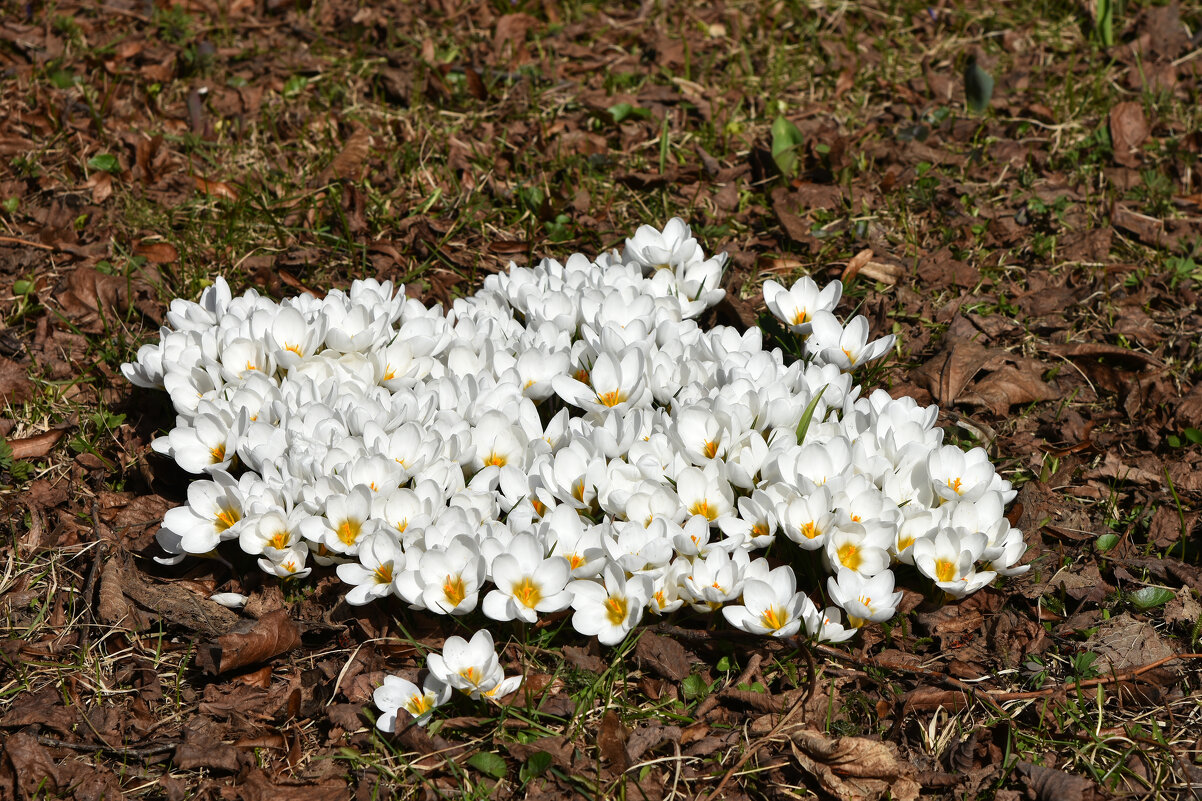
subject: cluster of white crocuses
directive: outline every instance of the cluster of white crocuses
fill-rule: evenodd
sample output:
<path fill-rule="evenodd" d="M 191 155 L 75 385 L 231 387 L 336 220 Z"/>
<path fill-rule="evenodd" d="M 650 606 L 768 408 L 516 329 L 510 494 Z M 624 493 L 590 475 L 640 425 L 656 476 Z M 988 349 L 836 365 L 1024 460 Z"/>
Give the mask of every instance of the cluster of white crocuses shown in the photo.
<path fill-rule="evenodd" d="M 802 278 L 789 290 L 771 280 L 764 285 L 766 307 L 806 344 L 800 360 L 763 349 L 760 329 L 700 328 L 695 318 L 720 300 L 725 254 L 707 258 L 686 224 L 675 218 L 661 231 L 645 225 L 618 251 L 591 260 L 581 254 L 489 276 L 476 296 L 426 308 L 386 281 L 356 280 L 347 291 L 275 301 L 251 291 L 237 298 L 220 278 L 195 302 L 174 300 L 158 344 L 144 346 L 123 372 L 135 385 L 166 388 L 178 414 L 176 427 L 153 446 L 201 478 L 190 484 L 187 505 L 168 511 L 157 539 L 172 560 L 210 552 L 231 539 L 277 577 L 300 578 L 316 565 L 335 565 L 352 605 L 390 597 L 431 613 L 526 621 L 571 608 L 574 628 L 609 645 L 621 641 L 647 612 L 661 616 L 683 606 L 721 614 L 739 629 L 766 635 L 844 640 L 865 622 L 891 619 L 899 601 L 891 565 L 912 565 L 948 596 L 961 597 L 1004 575 L 1022 572 L 1023 539 L 1002 514 L 1013 493 L 982 451 L 944 444 L 936 409 L 878 390 L 864 396 L 851 371 L 890 352 L 893 336 L 871 341 L 863 316 L 842 325 L 834 313 L 843 286 Z M 799 586 L 791 565 L 753 555 L 783 536 L 829 578 L 825 586 Z M 418 707 L 441 697 L 437 686 L 422 695 Z M 814 604 L 824 589 L 831 606 Z"/>

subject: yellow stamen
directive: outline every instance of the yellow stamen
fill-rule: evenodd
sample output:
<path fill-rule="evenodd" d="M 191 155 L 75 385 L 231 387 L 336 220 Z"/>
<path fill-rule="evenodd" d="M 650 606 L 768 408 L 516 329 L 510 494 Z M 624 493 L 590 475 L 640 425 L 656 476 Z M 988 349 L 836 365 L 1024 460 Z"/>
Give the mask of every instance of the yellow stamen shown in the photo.
<path fill-rule="evenodd" d="M 290 351 L 299 356 L 303 356 L 300 346 L 295 344 L 289 343 L 285 343 L 284 349 Z"/>
<path fill-rule="evenodd" d="M 814 521 L 809 521 L 801 526 L 800 529 L 801 533 L 808 539 L 813 539 L 818 536 L 820 532 L 818 531 Z"/>
<path fill-rule="evenodd" d="M 574 378 L 582 383 L 588 384 L 590 379 L 590 375 L 588 370 L 584 368 L 580 368 L 572 374 Z"/>
<path fill-rule="evenodd" d="M 424 694 L 419 696 L 415 696 L 406 703 L 404 707 L 409 713 L 415 717 L 419 717 L 430 711 L 433 707 L 433 698 L 431 694 Z"/>
<path fill-rule="evenodd" d="M 470 684 L 478 684 L 479 678 L 477 675 L 478 672 L 475 666 L 470 666 L 459 671 L 459 675 L 466 679 Z"/>
<path fill-rule="evenodd" d="M 453 608 L 458 606 L 466 598 L 466 589 L 464 581 L 460 575 L 456 574 L 448 574 L 445 578 L 442 589 L 444 593 L 444 597 L 448 603 Z"/>
<path fill-rule="evenodd" d="M 906 536 L 898 539 L 897 544 L 897 550 L 900 554 L 902 552 L 914 544 L 915 540 L 915 536 Z"/>
<path fill-rule="evenodd" d="M 791 323 L 794 325 L 799 325 L 807 322 L 810 318 L 806 308 L 797 308 L 792 316 Z"/>
<path fill-rule="evenodd" d="M 703 499 L 696 502 L 689 507 L 689 513 L 693 515 L 703 515 L 709 520 L 713 520 L 718 516 L 718 512 L 717 508 L 711 508 L 707 500 Z"/>
<path fill-rule="evenodd" d="M 764 626 L 775 631 L 781 628 L 790 620 L 787 611 L 780 607 L 770 607 L 761 613 L 761 621 Z"/>
<path fill-rule="evenodd" d="M 752 536 L 759 537 L 767 536 L 769 533 L 768 526 L 762 522 L 758 522 L 752 526 L 751 530 Z"/>
<path fill-rule="evenodd" d="M 583 476 L 572 483 L 571 493 L 573 498 L 582 503 L 584 502 L 584 490 L 585 486 Z"/>
<path fill-rule="evenodd" d="M 962 487 L 962 479 L 958 477 L 947 480 L 946 483 L 949 489 L 953 490 L 958 495 L 962 494 L 961 485 Z"/>
<path fill-rule="evenodd" d="M 288 546 L 288 532 L 284 531 L 278 531 L 267 542 L 267 546 L 280 550 L 285 550 Z"/>
<path fill-rule="evenodd" d="M 534 510 L 539 517 L 542 517 L 545 513 L 547 508 L 546 505 L 537 499 L 532 499 L 531 504 Z"/>
<path fill-rule="evenodd" d="M 377 584 L 388 584 L 392 582 L 393 578 L 393 566 L 391 562 L 380 565 L 374 572 L 373 575 Z"/>
<path fill-rule="evenodd" d="M 340 540 L 348 546 L 354 545 L 360 532 L 362 524 L 359 521 L 351 519 L 345 519 L 337 528 L 337 535 Z"/>
<path fill-rule="evenodd" d="M 405 519 L 400 521 L 395 525 L 399 533 L 403 533 L 406 529 L 408 525 L 408 521 L 409 520 Z"/>
<path fill-rule="evenodd" d="M 396 374 L 395 370 L 389 363 L 385 369 L 384 375 L 382 376 L 381 381 L 386 381 L 394 379 Z"/>
<path fill-rule="evenodd" d="M 294 560 L 288 560 L 288 561 L 281 563 L 281 567 L 289 573 L 293 573 L 297 572 L 298 568 Z"/>
<path fill-rule="evenodd" d="M 507 463 L 507 458 L 503 455 L 497 453 L 494 451 L 489 453 L 489 455 L 483 462 L 485 466 L 505 466 Z"/>
<path fill-rule="evenodd" d="M 215 527 L 218 532 L 222 532 L 227 530 L 232 527 L 241 520 L 241 515 L 237 510 L 230 508 L 222 508 L 216 516 L 215 521 Z"/>
<path fill-rule="evenodd" d="M 848 542 L 842 545 L 837 549 L 837 554 L 840 561 L 844 566 L 854 571 L 858 569 L 862 560 L 860 549 L 857 544 Z"/>
<path fill-rule="evenodd" d="M 579 554 L 573 553 L 567 556 L 571 570 L 575 570 L 585 563 L 585 558 Z"/>
<path fill-rule="evenodd" d="M 514 584 L 511 591 L 514 598 L 529 608 L 533 608 L 541 601 L 542 597 L 540 589 L 529 577 L 525 577 L 521 581 Z"/>
<path fill-rule="evenodd" d="M 610 596 L 605 603 L 607 617 L 611 624 L 615 626 L 619 626 L 623 624 L 627 617 L 628 613 L 628 606 L 627 601 L 624 597 L 616 596 Z"/>
<path fill-rule="evenodd" d="M 222 443 L 210 449 L 211 459 L 211 464 L 218 464 L 224 461 L 226 451 L 225 444 Z"/>
<path fill-rule="evenodd" d="M 950 582 L 955 579 L 956 571 L 956 563 L 950 560 L 938 559 L 935 565 L 936 580 L 942 582 Z"/>
<path fill-rule="evenodd" d="M 714 440 L 704 442 L 703 453 L 706 458 L 712 459 L 716 456 L 719 444 L 719 440 Z"/>
<path fill-rule="evenodd" d="M 626 394 L 620 390 L 603 393 L 598 393 L 596 397 L 599 402 L 607 407 L 613 407 L 627 400 Z"/>

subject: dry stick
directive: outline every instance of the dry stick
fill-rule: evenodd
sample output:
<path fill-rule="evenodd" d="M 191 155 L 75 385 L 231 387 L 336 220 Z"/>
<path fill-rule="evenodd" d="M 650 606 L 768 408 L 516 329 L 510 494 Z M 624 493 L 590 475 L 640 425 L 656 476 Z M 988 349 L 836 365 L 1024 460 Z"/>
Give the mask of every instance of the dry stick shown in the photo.
<path fill-rule="evenodd" d="M 1024 700 L 1051 696 L 1060 691 L 1077 690 L 1129 681 L 1143 674 L 1174 660 L 1202 659 L 1202 653 L 1187 653 L 1169 656 L 1120 674 L 1107 677 L 1085 680 L 1069 685 L 1063 685 L 1036 691 L 1020 692 L 1010 692 L 986 691 L 995 700 L 1005 701 L 1014 700 Z"/>
<path fill-rule="evenodd" d="M 57 247 L 37 242 L 33 242 L 18 238 L 6 236 L 0 236 L 0 242 L 11 244 L 31 247 L 48 251 L 59 251 Z"/>
<path fill-rule="evenodd" d="M 136 758 L 140 759 L 169 752 L 177 748 L 179 743 L 166 743 L 138 748 L 114 747 L 116 746 L 66 742 L 44 735 L 39 735 L 36 740 L 41 744 L 46 746 L 64 748 L 91 753 L 105 753 L 124 758 Z"/>
<path fill-rule="evenodd" d="M 864 667 L 874 667 L 879 669 L 892 670 L 930 677 L 945 682 L 973 698 L 982 702 L 1004 717 L 1009 718 L 1008 713 L 990 695 L 943 672 L 926 669 L 893 664 L 885 665 L 872 658 L 857 656 L 826 645 L 819 644 L 815 647 L 826 656 L 854 663 Z"/>
<path fill-rule="evenodd" d="M 747 749 L 737 763 L 727 770 L 713 791 L 706 797 L 706 801 L 713 801 L 720 796 L 721 791 L 727 783 L 759 750 L 764 743 L 779 736 L 799 709 L 802 709 L 811 697 L 816 680 L 816 665 L 808 648 L 803 647 L 799 649 L 807 656 L 807 688 L 805 693 L 797 699 L 787 712 L 767 734 L 757 740 L 755 744 Z"/>

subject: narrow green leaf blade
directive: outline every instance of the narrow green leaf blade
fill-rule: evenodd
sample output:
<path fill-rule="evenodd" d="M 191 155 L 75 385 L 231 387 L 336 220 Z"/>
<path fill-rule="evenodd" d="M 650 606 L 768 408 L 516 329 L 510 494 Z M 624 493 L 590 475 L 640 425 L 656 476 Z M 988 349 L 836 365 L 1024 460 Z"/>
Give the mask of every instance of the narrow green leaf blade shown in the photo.
<path fill-rule="evenodd" d="M 827 384 L 820 389 L 811 400 L 803 412 L 796 430 L 797 441 L 800 446 L 804 440 L 813 416 L 822 397 L 829 384 Z"/>
<path fill-rule="evenodd" d="M 804 142 L 804 137 L 798 128 L 783 116 L 778 115 L 772 124 L 772 140 L 771 155 L 781 173 L 787 178 L 792 178 L 797 174 L 799 162 L 799 148 Z"/>

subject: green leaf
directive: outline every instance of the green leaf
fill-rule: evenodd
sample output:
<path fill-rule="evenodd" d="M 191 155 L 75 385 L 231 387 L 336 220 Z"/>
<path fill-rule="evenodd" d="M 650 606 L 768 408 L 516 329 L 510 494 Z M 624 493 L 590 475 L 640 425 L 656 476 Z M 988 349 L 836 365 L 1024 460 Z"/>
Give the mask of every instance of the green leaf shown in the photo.
<path fill-rule="evenodd" d="M 1114 42 L 1113 26 L 1114 4 L 1112 0 L 1097 0 L 1096 10 L 1095 33 L 1103 46 L 1108 47 L 1113 46 Z"/>
<path fill-rule="evenodd" d="M 964 75 L 966 97 L 970 110 L 976 113 L 983 113 L 989 106 L 994 86 L 994 78 L 978 64 L 974 54 L 969 59 Z"/>
<path fill-rule="evenodd" d="M 92 169 L 111 173 L 116 173 L 120 172 L 120 164 L 118 159 L 115 155 L 107 153 L 101 153 L 92 157 L 86 164 Z"/>
<path fill-rule="evenodd" d="M 811 400 L 803 412 L 796 430 L 797 441 L 798 445 L 802 445 L 814 414 L 818 404 L 829 384 L 822 387 Z"/>
<path fill-rule="evenodd" d="M 646 119 L 651 113 L 649 109 L 637 107 L 628 102 L 622 102 L 612 106 L 607 109 L 615 124 L 619 124 L 628 118 L 633 117 L 639 119 Z"/>
<path fill-rule="evenodd" d="M 522 766 L 519 771 L 519 777 L 523 782 L 527 782 L 531 779 L 541 775 L 547 771 L 552 762 L 552 756 L 547 752 L 541 750 L 530 755 Z"/>
<path fill-rule="evenodd" d="M 804 138 L 799 129 L 782 115 L 778 115 L 772 124 L 772 138 L 771 155 L 781 174 L 787 178 L 793 178 L 798 173 L 798 150 L 804 142 Z"/>
<path fill-rule="evenodd" d="M 683 694 L 686 700 L 691 700 L 703 698 L 708 693 L 708 687 L 705 681 L 699 676 L 695 674 L 691 674 L 684 679 L 681 686 Z"/>
<path fill-rule="evenodd" d="M 20 296 L 33 294 L 35 286 L 32 281 L 21 279 L 13 283 L 13 294 Z"/>
<path fill-rule="evenodd" d="M 1176 596 L 1173 591 L 1163 587 L 1145 587 L 1132 593 L 1128 597 L 1132 604 L 1140 611 L 1146 611 L 1164 604 Z"/>
<path fill-rule="evenodd" d="M 1098 551 L 1103 552 L 1108 551 L 1117 545 L 1119 539 L 1118 535 L 1111 533 L 1100 535 L 1096 541 L 1096 547 Z"/>
<path fill-rule="evenodd" d="M 467 764 L 484 774 L 495 779 L 503 778 L 507 774 L 508 766 L 504 759 L 495 753 L 482 751 L 475 754 L 467 760 Z"/>
<path fill-rule="evenodd" d="M 1166 437 L 1167 442 L 1171 447 L 1175 448 L 1179 448 L 1183 446 L 1181 438 L 1173 434 L 1171 434 Z"/>
<path fill-rule="evenodd" d="M 20 199 L 17 197 L 8 197 L 0 205 L 7 213 L 14 214 L 20 206 Z"/>
<path fill-rule="evenodd" d="M 1202 431 L 1195 428 L 1187 428 L 1182 432 L 1186 439 L 1195 444 L 1202 444 Z"/>

